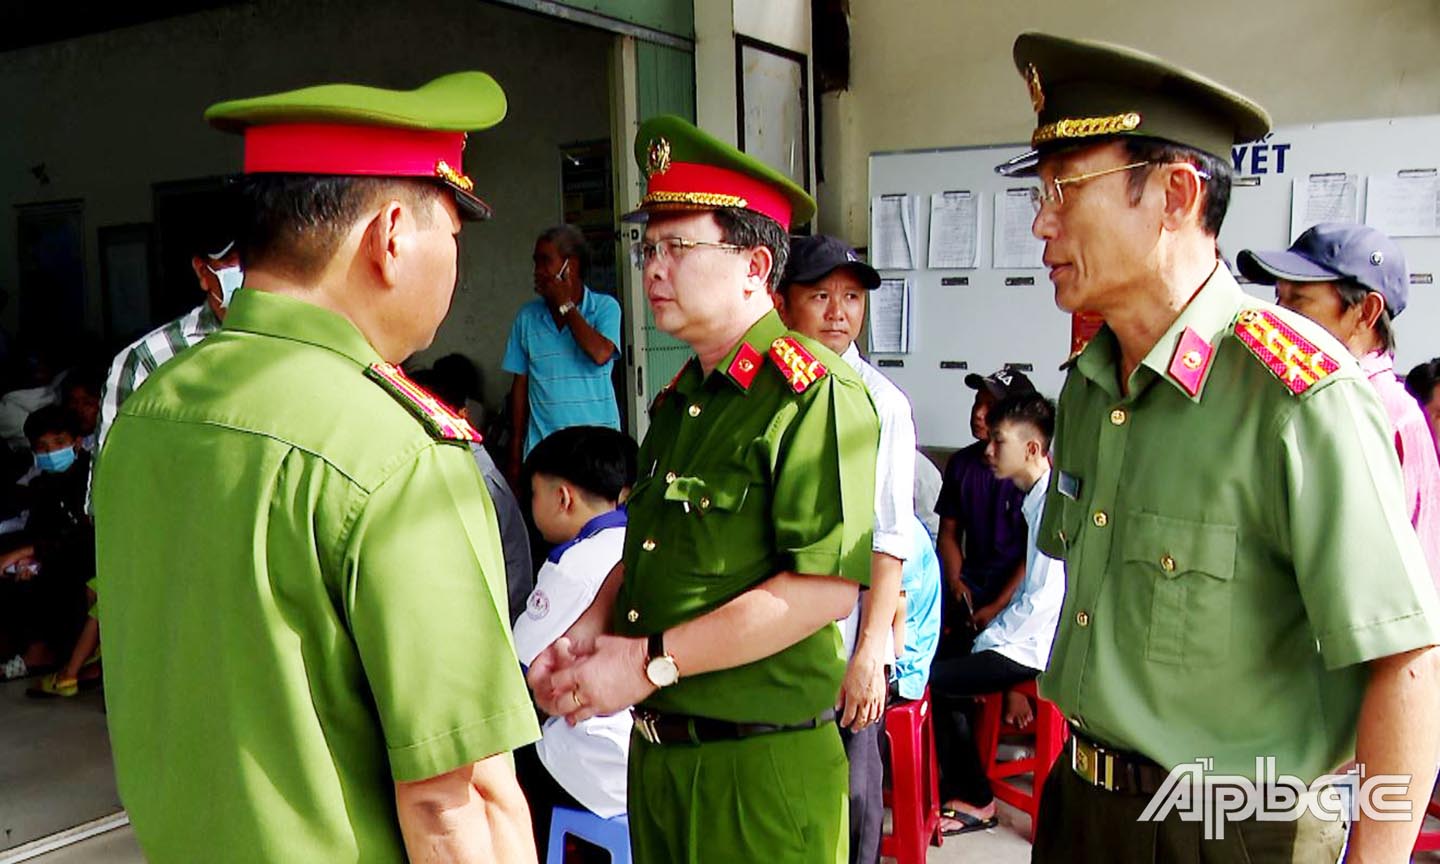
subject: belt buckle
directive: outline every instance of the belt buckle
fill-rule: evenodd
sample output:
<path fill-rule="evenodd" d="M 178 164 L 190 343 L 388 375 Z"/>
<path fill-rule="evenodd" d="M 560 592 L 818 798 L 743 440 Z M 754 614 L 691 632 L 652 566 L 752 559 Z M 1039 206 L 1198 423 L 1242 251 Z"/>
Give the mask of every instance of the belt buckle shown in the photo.
<path fill-rule="evenodd" d="M 1114 759 L 1113 755 L 1080 739 L 1078 736 L 1072 735 L 1072 770 L 1093 786 L 1114 792 L 1116 788 L 1114 778 Z"/>
<path fill-rule="evenodd" d="M 632 718 L 643 739 L 652 745 L 660 743 L 656 727 L 656 717 L 648 712 L 638 709 L 632 709 Z"/>

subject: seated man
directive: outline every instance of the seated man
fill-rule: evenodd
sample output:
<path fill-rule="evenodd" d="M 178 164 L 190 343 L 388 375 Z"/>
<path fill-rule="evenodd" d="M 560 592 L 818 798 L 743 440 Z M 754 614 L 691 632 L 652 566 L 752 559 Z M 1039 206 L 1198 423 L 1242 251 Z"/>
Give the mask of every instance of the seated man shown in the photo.
<path fill-rule="evenodd" d="M 1425 416 L 1438 451 L 1440 451 L 1440 389 L 1436 385 L 1440 378 L 1440 358 L 1434 358 L 1412 368 L 1405 378 L 1405 388 L 1416 400 Z"/>
<path fill-rule="evenodd" d="M 94 530 L 84 508 L 90 460 L 75 433 L 72 417 L 57 405 L 40 408 L 26 419 L 25 432 L 41 473 L 30 482 L 30 510 L 23 543 L 0 557 L 0 578 L 14 581 L 6 587 L 9 595 L 0 604 L 7 610 L 7 627 L 17 652 L 4 663 L 0 676 L 8 680 L 33 674 L 36 669 L 52 666 L 69 655 L 86 619 L 87 607 L 94 599 L 87 586 L 95 574 Z M 68 697 L 78 691 L 78 668 L 44 678 L 38 693 Z"/>
<path fill-rule="evenodd" d="M 93 457 L 98 446 L 98 428 L 101 400 L 106 370 L 86 365 L 73 368 L 67 374 L 60 389 L 62 407 L 71 415 L 76 425 L 76 434 L 79 438 L 83 449 Z"/>
<path fill-rule="evenodd" d="M 1050 476 L 1049 448 L 1054 426 L 1054 406 L 1034 391 L 1002 399 L 989 413 L 990 437 L 985 455 L 997 477 L 1012 482 L 1024 495 L 1022 509 L 1027 527 L 1025 576 L 1007 606 L 976 638 L 970 655 L 937 661 L 931 671 L 931 697 L 953 710 L 936 712 L 936 716 L 954 718 L 954 736 L 939 736 L 940 757 L 944 806 L 942 832 L 952 835 L 995 825 L 995 803 L 969 730 L 973 724 L 957 703 L 976 695 L 1001 691 L 1037 676 L 1047 665 L 1065 591 L 1064 565 L 1037 551 L 1036 542 Z M 1030 708 L 1011 702 L 1007 718 L 1023 723 Z"/>
<path fill-rule="evenodd" d="M 523 610 L 534 583 L 528 527 L 515 494 L 483 443 L 472 441 L 469 446 L 496 511 L 505 566 L 509 607 L 507 620 L 514 622 Z M 411 374 L 412 380 L 426 389 L 464 420 L 474 424 L 467 405 L 470 382 L 465 380 L 465 373 L 474 374 L 473 366 L 452 362 L 443 364 L 438 360 L 432 369 L 420 369 Z M 463 360 L 461 355 L 448 355 Z"/>
<path fill-rule="evenodd" d="M 971 373 L 964 380 L 976 393 L 970 416 L 970 429 L 977 442 L 955 452 L 946 464 L 942 487 L 935 509 L 941 519 L 937 544 L 946 592 L 942 613 L 942 636 L 938 657 L 943 658 L 968 654 L 974 629 L 982 629 L 1005 607 L 1018 584 L 1024 561 L 1024 521 L 1019 510 L 1023 494 L 1013 485 L 997 479 L 986 463 L 985 452 L 989 434 L 987 417 L 995 403 L 1011 395 L 1035 391 L 1025 374 L 1007 367 L 986 376 Z"/>
<path fill-rule="evenodd" d="M 591 605 L 609 573 L 621 562 L 627 514 L 621 505 L 636 477 L 637 444 L 623 433 L 602 427 L 574 426 L 550 434 L 532 449 L 524 465 L 531 489 L 532 515 L 538 531 L 553 545 L 522 615 L 513 624 L 517 656 L 525 666 L 564 634 Z M 516 752 L 517 777 L 529 800 L 538 849 L 544 857 L 553 806 L 587 809 L 606 819 L 626 813 L 626 772 L 632 721 L 628 710 L 605 716 L 596 716 L 572 726 L 562 717 L 551 717 L 544 723 L 541 740 Z"/>
<path fill-rule="evenodd" d="M 896 613 L 894 642 L 900 648 L 890 676 L 890 701 L 921 699 L 928 684 L 931 666 L 940 635 L 940 568 L 934 545 L 926 526 L 916 515 L 910 520 L 909 530 L 913 546 L 911 553 L 904 562 L 900 595 Z"/>

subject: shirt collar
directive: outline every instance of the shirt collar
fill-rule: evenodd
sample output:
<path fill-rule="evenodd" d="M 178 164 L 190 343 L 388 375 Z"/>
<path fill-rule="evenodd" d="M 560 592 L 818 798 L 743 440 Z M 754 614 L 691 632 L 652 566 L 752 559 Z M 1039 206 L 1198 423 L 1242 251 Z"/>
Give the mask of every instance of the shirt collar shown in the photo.
<path fill-rule="evenodd" d="M 608 511 L 592 518 L 585 523 L 575 537 L 553 548 L 547 556 L 547 560 L 552 563 L 558 563 L 565 552 L 579 543 L 590 538 L 604 530 L 615 527 L 625 527 L 627 523 L 627 512 L 625 506 L 621 505 L 614 510 Z"/>
<path fill-rule="evenodd" d="M 224 323 L 225 330 L 255 333 L 299 342 L 330 350 L 366 367 L 383 360 L 351 321 L 334 312 L 292 297 L 259 290 L 247 290 L 236 293 Z"/>
<path fill-rule="evenodd" d="M 788 332 L 776 311 L 772 309 L 753 324 L 745 334 L 720 361 L 704 381 L 700 380 L 700 364 L 693 356 L 677 381 L 676 389 L 682 393 L 693 392 L 700 384 L 708 384 L 713 379 L 723 379 L 743 393 L 748 393 L 749 383 L 738 380 L 730 372 L 734 366 L 737 355 L 747 346 L 758 355 L 762 364 L 773 342 Z"/>
<path fill-rule="evenodd" d="M 1394 356 L 1385 350 L 1378 350 L 1369 353 L 1359 359 L 1359 364 L 1363 372 L 1368 378 L 1372 378 L 1383 373 L 1389 372 L 1393 374 L 1394 366 Z"/>
<path fill-rule="evenodd" d="M 1203 394 L 1204 378 L 1193 396 L 1176 380 L 1168 374 L 1183 335 L 1187 329 L 1192 329 L 1213 348 L 1219 336 L 1230 328 L 1245 296 L 1224 264 L 1217 263 L 1215 270 L 1152 348 L 1138 367 L 1150 370 L 1154 376 L 1166 381 L 1191 401 L 1198 402 Z M 1075 361 L 1075 369 L 1115 398 L 1119 396 L 1117 370 L 1119 363 L 1119 345 L 1107 324 L 1090 342 Z M 1133 396 L 1144 388 L 1144 383 L 1137 381 L 1130 391 Z"/>
<path fill-rule="evenodd" d="M 198 341 L 220 329 L 221 322 L 208 300 L 199 305 L 196 310 L 194 328 L 186 334 L 188 339 Z"/>
<path fill-rule="evenodd" d="M 1029 524 L 1038 524 L 1035 517 L 1040 513 L 1048 489 L 1052 468 L 1047 468 L 1031 489 L 1027 491 L 1022 502 L 1022 513 Z"/>

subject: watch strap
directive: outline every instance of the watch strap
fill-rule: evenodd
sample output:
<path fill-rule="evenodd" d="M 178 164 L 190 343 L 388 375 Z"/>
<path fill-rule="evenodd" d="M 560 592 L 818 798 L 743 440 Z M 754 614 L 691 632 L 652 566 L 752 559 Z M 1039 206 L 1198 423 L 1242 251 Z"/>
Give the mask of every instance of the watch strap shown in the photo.
<path fill-rule="evenodd" d="M 647 663 L 651 660 L 665 656 L 663 631 L 649 635 L 647 643 Z"/>

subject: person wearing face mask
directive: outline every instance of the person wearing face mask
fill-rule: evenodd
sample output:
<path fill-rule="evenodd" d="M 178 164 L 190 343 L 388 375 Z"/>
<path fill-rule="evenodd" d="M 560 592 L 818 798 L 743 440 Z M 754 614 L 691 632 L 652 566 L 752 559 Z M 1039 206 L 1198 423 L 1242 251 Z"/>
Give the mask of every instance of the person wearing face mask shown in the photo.
<path fill-rule="evenodd" d="M 84 509 L 89 460 L 76 433 L 73 417 L 59 406 L 46 406 L 32 413 L 24 425 L 39 473 L 29 484 L 29 517 L 25 524 L 23 543 L 0 556 L 0 575 L 5 591 L 0 602 L 6 612 L 0 631 L 11 636 L 4 663 L 0 665 L 0 677 L 7 680 L 26 676 L 58 663 L 77 641 L 86 619 L 88 584 L 95 574 L 94 529 Z M 78 669 L 56 687 L 57 674 L 47 676 L 31 689 L 38 695 L 74 695 L 78 688 Z"/>
<path fill-rule="evenodd" d="M 241 286 L 243 278 L 239 252 L 234 239 L 233 219 L 225 207 L 213 222 L 201 227 L 192 242 L 191 266 L 204 297 L 204 301 L 184 315 L 157 328 L 129 345 L 117 355 L 111 365 L 102 391 L 95 449 L 98 454 L 123 402 L 161 365 L 171 359 L 182 349 L 191 347 L 219 329 L 235 293 Z"/>

